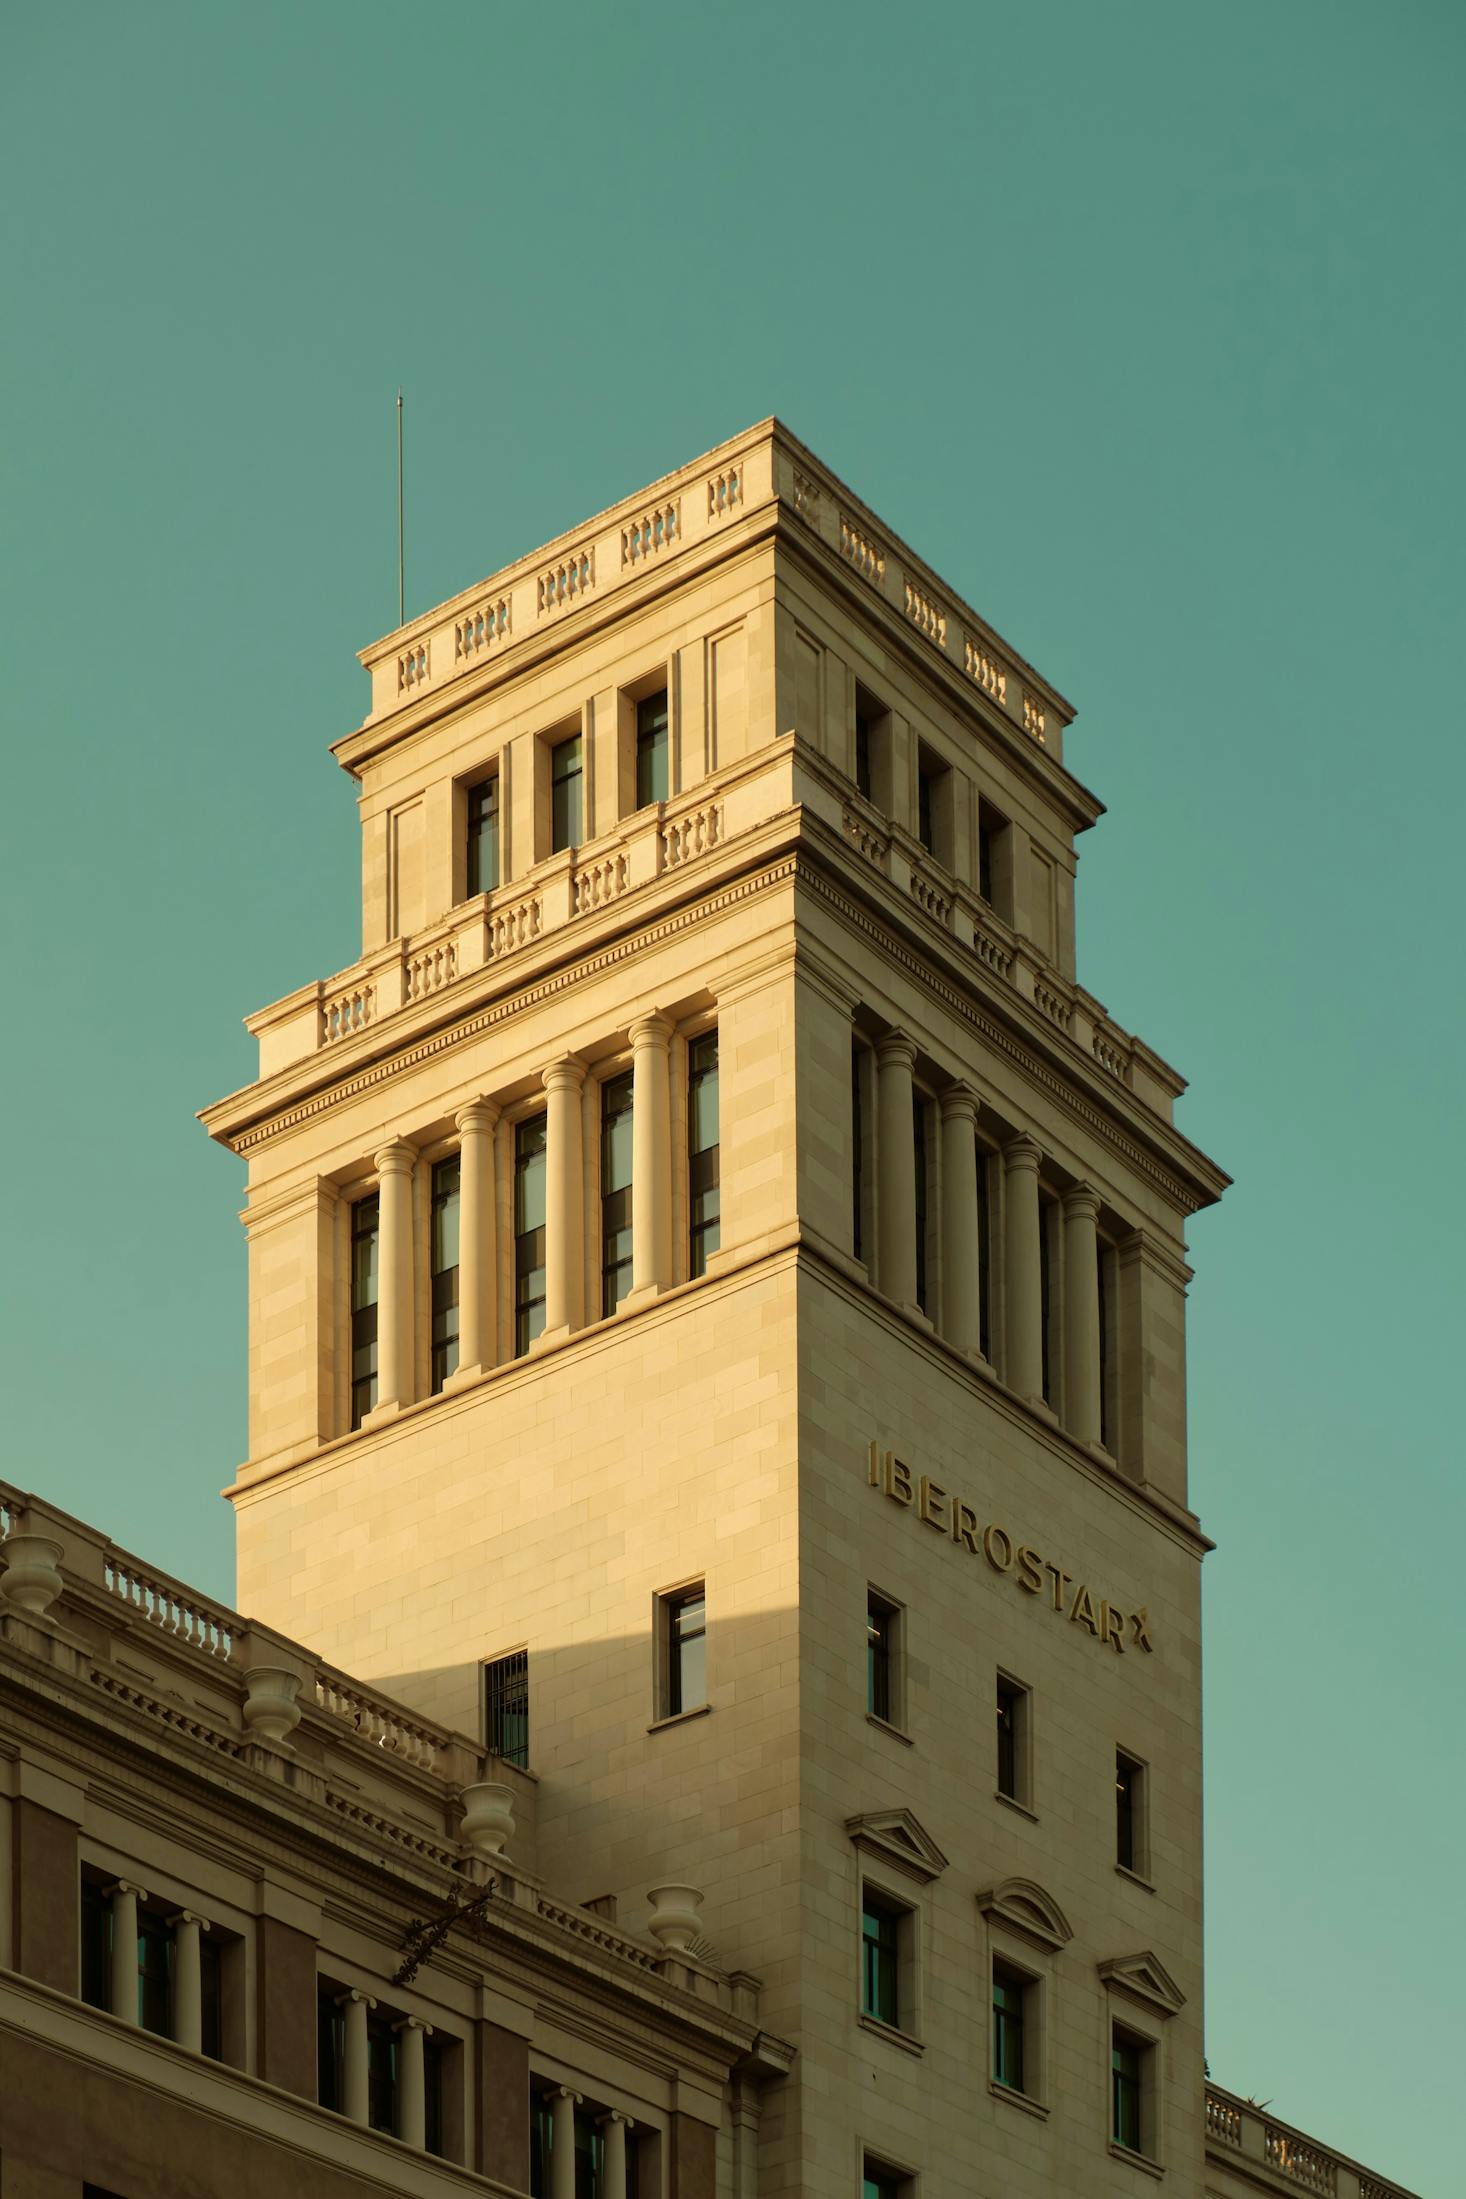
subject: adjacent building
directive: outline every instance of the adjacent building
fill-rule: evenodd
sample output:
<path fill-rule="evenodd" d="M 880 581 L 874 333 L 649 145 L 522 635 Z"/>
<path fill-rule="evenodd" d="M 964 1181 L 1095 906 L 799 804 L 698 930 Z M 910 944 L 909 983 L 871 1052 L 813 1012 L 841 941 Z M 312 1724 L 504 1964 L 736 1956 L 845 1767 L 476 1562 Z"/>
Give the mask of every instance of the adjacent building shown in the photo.
<path fill-rule="evenodd" d="M 165 1932 L 190 1998 L 227 1974 L 188 1915 L 236 1950 L 235 2088 L 282 2087 L 317 2145 L 410 2146 L 416 2173 L 608 2199 L 850 2199 L 1312 2189 L 1362 2199 L 1396 2191 L 1205 2082 L 1202 2058 L 1200 1571 L 1207 1544 L 1187 1491 L 1184 1229 L 1228 1180 L 1175 1126 L 1182 1079 L 1076 980 L 1074 848 L 1101 808 L 1063 763 L 1069 705 L 780 424 L 767 422 L 364 651 L 373 706 L 335 751 L 359 788 L 363 951 L 353 966 L 252 1016 L 260 1076 L 203 1120 L 248 1166 L 250 1448 L 234 1482 L 242 1621 L 155 1584 L 231 1641 L 210 1649 L 208 1770 L 230 1797 L 212 1869 L 245 1872 L 216 1920 L 182 1868 L 89 1832 L 89 1800 L 16 1795 L 72 1832 L 14 1817 L 11 1847 L 45 1882 L 48 1937 L 78 1884 L 77 1932 L 41 1980 L 55 2019 L 142 2052 L 120 1969 L 101 2014 L 101 1954 Z M 107 1550 L 64 1522 L 55 1597 L 15 1623 L 24 1655 L 91 1677 L 158 1645 L 153 1612 L 108 1636 Z M 271 2021 L 296 2022 L 310 1971 L 318 2029 L 272 2062 Z M 410 1985 L 393 1983 L 413 1919 L 443 1930 Z M 293 1933 L 289 2020 L 268 1988 L 275 1929 Z M 169 1689 L 154 1670 L 133 1713 L 155 1747 Z M 389 2040 L 396 2092 L 371 2103 Z M 301 1885 L 321 1841 L 322 1900 Z"/>

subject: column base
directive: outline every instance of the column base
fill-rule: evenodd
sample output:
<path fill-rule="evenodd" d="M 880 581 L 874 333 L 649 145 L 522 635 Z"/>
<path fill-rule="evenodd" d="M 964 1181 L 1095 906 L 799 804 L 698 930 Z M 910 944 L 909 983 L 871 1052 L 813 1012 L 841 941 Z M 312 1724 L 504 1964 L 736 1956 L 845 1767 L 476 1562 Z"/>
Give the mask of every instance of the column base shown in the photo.
<path fill-rule="evenodd" d="M 621 1302 L 618 1311 L 638 1308 L 653 1302 L 662 1295 L 667 1287 L 657 1282 L 634 1287 Z"/>
<path fill-rule="evenodd" d="M 570 1325 L 566 1323 L 544 1331 L 534 1340 L 525 1356 L 532 1357 L 542 1353 L 546 1350 L 567 1340 L 574 1333 Z"/>
<path fill-rule="evenodd" d="M 390 1399 L 380 1403 L 364 1416 L 359 1425 L 360 1431 L 369 1431 L 388 1423 L 397 1417 L 403 1410 L 401 1400 Z"/>
<path fill-rule="evenodd" d="M 479 1364 L 461 1366 L 445 1379 L 439 1394 L 447 1395 L 471 1386 L 476 1383 L 493 1369 Z"/>

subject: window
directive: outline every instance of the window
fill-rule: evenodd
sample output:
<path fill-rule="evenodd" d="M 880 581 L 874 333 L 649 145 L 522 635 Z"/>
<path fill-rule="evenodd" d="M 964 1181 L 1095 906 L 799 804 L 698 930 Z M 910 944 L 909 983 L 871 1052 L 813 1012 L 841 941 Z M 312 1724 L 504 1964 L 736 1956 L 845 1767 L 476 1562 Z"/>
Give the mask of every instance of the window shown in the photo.
<path fill-rule="evenodd" d="M 863 1057 L 865 1049 L 857 1042 L 852 1044 L 851 1059 L 851 1112 L 852 1134 L 851 1155 L 853 1227 L 853 1246 L 855 1258 L 862 1261 L 866 1259 L 866 1235 L 864 1217 L 864 1116 L 863 1093 L 864 1072 Z"/>
<path fill-rule="evenodd" d="M 1030 1696 L 1027 1688 L 1000 1671 L 996 1683 L 997 1755 L 997 1793 L 1028 1808 L 1031 1802 L 1029 1709 Z"/>
<path fill-rule="evenodd" d="M 551 750 L 551 851 L 556 853 L 579 845 L 583 836 L 583 739 L 578 733 L 557 743 Z"/>
<path fill-rule="evenodd" d="M 379 1199 L 376 1194 L 357 1200 L 351 1208 L 351 1378 L 350 1427 L 357 1430 L 376 1403 L 378 1375 L 378 1294 Z"/>
<path fill-rule="evenodd" d="M 1146 2152 L 1145 2101 L 1147 2066 L 1151 2049 L 1148 2043 L 1116 2027 L 1112 2035 L 1111 2137 L 1114 2143 L 1136 2153 Z"/>
<path fill-rule="evenodd" d="M 1058 1311 L 1055 1283 L 1055 1238 L 1057 1223 L 1057 1202 L 1041 1195 L 1039 1213 L 1040 1308 L 1041 1356 L 1041 1393 L 1044 1401 L 1052 1407 L 1056 1394 L 1056 1358 L 1054 1329 Z"/>
<path fill-rule="evenodd" d="M 1117 1749 L 1115 1780 L 1116 1810 L 1116 1861 L 1119 1867 L 1143 1876 L 1147 1862 L 1145 1830 L 1145 1768 L 1142 1762 Z"/>
<path fill-rule="evenodd" d="M 858 791 L 868 800 L 881 801 L 884 796 L 885 735 L 887 714 L 885 706 L 865 689 L 857 685 L 855 697 L 855 779 Z"/>
<path fill-rule="evenodd" d="M 517 1124 L 515 1130 L 514 1225 L 515 1237 L 515 1356 L 522 1356 L 543 1331 L 545 1323 L 546 1283 L 546 1118 L 542 1113 Z"/>
<path fill-rule="evenodd" d="M 217 1936 L 201 1934 L 199 1947 L 201 2002 L 201 2050 L 206 2058 L 224 2060 L 223 2029 L 223 1979 L 224 1949 Z"/>
<path fill-rule="evenodd" d="M 862 1909 L 862 1954 L 861 2013 L 896 2028 L 901 2028 L 904 2013 L 901 1990 L 901 1943 L 904 1920 L 910 1913 L 869 1888 L 864 1893 Z"/>
<path fill-rule="evenodd" d="M 368 2007 L 365 2011 L 365 2090 L 368 2128 L 415 2140 L 417 2135 L 403 2132 L 403 2017 L 386 2007 Z M 335 1984 L 321 1980 L 317 1989 L 318 2100 L 323 2107 L 340 2114 L 349 2113 L 347 2000 L 352 1996 Z M 453 2042 L 436 2035 L 423 2037 L 423 2142 L 427 2152 L 444 2153 L 443 2076 Z"/>
<path fill-rule="evenodd" d="M 995 2083 L 1021 2093 L 1030 2090 L 1025 2078 L 1025 2021 L 1032 1981 L 1006 1963 L 994 1962 L 992 1976 L 992 2078 Z"/>
<path fill-rule="evenodd" d="M 999 915 L 1011 923 L 1011 846 L 1008 821 L 986 801 L 980 799 L 978 807 L 978 888 L 980 896 Z"/>
<path fill-rule="evenodd" d="M 688 1052 L 689 1256 L 689 1274 L 694 1278 L 705 1274 L 709 1257 L 720 1248 L 719 1037 L 714 1030 L 692 1040 Z"/>
<path fill-rule="evenodd" d="M 175 2036 L 177 2008 L 177 1967 L 176 1924 L 167 1902 L 138 1903 L 136 1937 L 136 2019 L 140 2027 L 170 2038 Z M 106 1879 L 91 1873 L 81 1879 L 80 1926 L 81 1997 L 91 2006 L 110 2011 L 113 1914 Z M 200 2051 L 210 2059 L 223 2060 L 223 1952 L 219 1939 L 199 1927 Z"/>
<path fill-rule="evenodd" d="M 368 2125 L 374 2129 L 395 2134 L 397 2126 L 398 2094 L 398 2048 L 396 2024 L 392 2016 L 379 2009 L 367 2011 L 367 2031 Z"/>
<path fill-rule="evenodd" d="M 1116 1359 L 1113 1329 L 1117 1298 L 1115 1286 L 1116 1250 L 1102 1239 L 1098 1243 L 1098 1304 L 1100 1439 L 1103 1446 L 1112 1456 L 1116 1455 L 1116 1417 L 1114 1392 Z"/>
<path fill-rule="evenodd" d="M 628 1071 L 601 1086 L 601 1119 L 602 1315 L 610 1316 L 631 1291 L 633 1274 L 632 1180 L 633 1170 L 633 1074 Z"/>
<path fill-rule="evenodd" d="M 863 2176 L 862 2199 L 903 2199 L 909 2187 L 909 2180 L 866 2155 L 863 2161 Z"/>
<path fill-rule="evenodd" d="M 950 839 L 947 816 L 950 774 L 946 765 L 928 748 L 918 745 L 918 837 L 925 850 L 945 862 L 949 859 Z"/>
<path fill-rule="evenodd" d="M 575 2199 L 602 2199 L 605 2192 L 605 2145 L 599 2124 L 605 2110 L 588 2105 L 575 2109 L 573 2120 L 574 2168 L 572 2183 Z M 555 2119 L 552 2092 L 535 2090 L 531 2102 L 529 2190 L 533 2199 L 549 2199 L 552 2189 Z M 640 2185 L 639 2132 L 629 2128 L 625 2138 L 626 2193 L 635 2195 Z"/>
<path fill-rule="evenodd" d="M 638 809 L 668 799 L 669 782 L 668 694 L 665 688 L 637 702 L 636 743 L 636 801 Z"/>
<path fill-rule="evenodd" d="M 336 1988 L 324 1985 L 317 1988 L 318 2098 L 321 2106 L 338 2113 L 344 2112 L 345 2091 L 344 2067 L 345 2017 Z"/>
<path fill-rule="evenodd" d="M 900 1608 L 869 1589 L 867 1603 L 867 1712 L 871 1715 L 893 1725 L 899 1722 L 899 1644 Z"/>
<path fill-rule="evenodd" d="M 491 1752 L 523 1769 L 529 1766 L 529 1706 L 526 1650 L 522 1649 L 485 1664 L 486 1743 Z"/>
<path fill-rule="evenodd" d="M 80 1931 L 81 1941 L 81 1997 L 88 2005 L 105 2010 L 110 2008 L 110 1962 L 111 1928 L 110 1908 L 100 1879 L 84 1878 L 81 1887 Z"/>
<path fill-rule="evenodd" d="M 928 1249 L 929 1214 L 928 1121 L 928 1101 L 920 1091 L 913 1094 L 913 1131 L 915 1174 L 916 1245 L 916 1302 L 923 1312 L 929 1312 L 928 1291 L 929 1272 Z"/>
<path fill-rule="evenodd" d="M 934 829 L 932 795 L 934 775 L 922 761 L 918 775 L 918 836 L 923 847 L 929 852 L 934 852 Z"/>
<path fill-rule="evenodd" d="M 496 773 L 469 787 L 467 791 L 467 843 L 466 890 L 469 897 L 495 890 L 499 883 L 499 777 Z"/>
<path fill-rule="evenodd" d="M 990 1154 L 979 1141 L 976 1152 L 976 1176 L 978 1244 L 979 1350 L 985 1360 L 992 1363 L 992 1284 L 989 1173 Z"/>
<path fill-rule="evenodd" d="M 706 1587 L 700 1583 L 659 1599 L 660 1655 L 663 1679 L 660 1716 L 673 1717 L 706 1704 Z"/>
<path fill-rule="evenodd" d="M 431 1338 L 431 1392 L 437 1395 L 459 1364 L 459 1291 L 460 1157 L 455 1155 L 433 1166 L 431 1181 L 430 1226 Z"/>

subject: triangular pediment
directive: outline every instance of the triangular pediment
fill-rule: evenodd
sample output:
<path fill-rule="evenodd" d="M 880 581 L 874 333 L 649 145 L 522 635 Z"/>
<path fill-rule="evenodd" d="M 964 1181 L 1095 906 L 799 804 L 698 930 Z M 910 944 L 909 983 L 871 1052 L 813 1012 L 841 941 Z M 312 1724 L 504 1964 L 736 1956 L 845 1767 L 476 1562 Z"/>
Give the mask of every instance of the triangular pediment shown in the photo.
<path fill-rule="evenodd" d="M 925 1883 L 934 1880 L 946 1867 L 948 1860 L 912 1812 L 903 1807 L 863 1813 L 846 1821 L 846 1831 L 856 1846 Z"/>
<path fill-rule="evenodd" d="M 1073 1937 L 1072 1928 L 1057 1901 L 1035 1882 L 1015 1877 L 1006 1879 L 977 1895 L 979 1908 L 991 1918 L 1050 1949 L 1060 1948 Z"/>
<path fill-rule="evenodd" d="M 1185 2005 L 1185 1997 L 1158 1957 L 1152 1951 L 1144 1951 L 1133 1955 L 1101 1961 L 1097 1966 L 1100 1976 L 1108 1986 L 1127 1992 L 1153 2009 L 1169 2017 Z"/>

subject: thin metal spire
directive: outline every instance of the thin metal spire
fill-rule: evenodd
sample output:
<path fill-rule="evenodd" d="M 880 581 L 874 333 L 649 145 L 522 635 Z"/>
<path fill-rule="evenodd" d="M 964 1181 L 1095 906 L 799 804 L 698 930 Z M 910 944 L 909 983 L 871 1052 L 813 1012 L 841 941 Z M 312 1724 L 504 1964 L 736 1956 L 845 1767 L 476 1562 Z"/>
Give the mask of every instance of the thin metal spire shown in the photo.
<path fill-rule="evenodd" d="M 396 400 L 397 475 L 397 520 L 399 628 L 405 621 L 404 489 L 403 432 L 403 392 L 399 385 Z"/>

